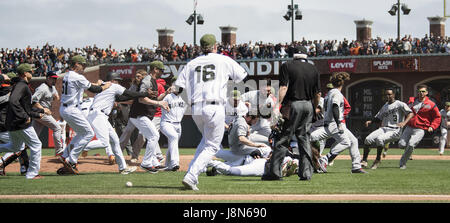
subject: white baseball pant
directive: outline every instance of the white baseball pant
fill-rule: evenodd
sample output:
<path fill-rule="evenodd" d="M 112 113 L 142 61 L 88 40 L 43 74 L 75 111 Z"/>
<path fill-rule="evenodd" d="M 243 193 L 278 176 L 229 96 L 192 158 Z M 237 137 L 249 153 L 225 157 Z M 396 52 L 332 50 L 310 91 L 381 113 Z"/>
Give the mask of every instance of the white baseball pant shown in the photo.
<path fill-rule="evenodd" d="M 166 159 L 165 166 L 169 168 L 173 168 L 180 165 L 179 162 L 179 148 L 178 146 L 179 140 L 181 136 L 181 124 L 180 122 L 174 123 L 163 121 L 162 121 L 160 125 L 161 129 L 160 129 L 163 134 L 167 137 L 168 141 L 168 149 L 166 155 Z"/>
<path fill-rule="evenodd" d="M 413 152 L 414 148 L 417 146 L 424 136 L 425 132 L 425 130 L 417 128 L 413 128 L 409 126 L 407 126 L 404 130 L 402 134 L 398 143 L 399 147 L 405 150 L 401 158 L 399 163 L 400 167 L 407 164 L 406 163 L 410 157 Z"/>
<path fill-rule="evenodd" d="M 120 148 L 119 138 L 108 120 L 108 116 L 102 112 L 97 110 L 94 110 L 89 113 L 88 117 L 88 121 L 92 124 L 92 127 L 95 133 L 97 140 L 94 140 L 88 143 L 84 150 L 88 151 L 94 149 L 107 148 L 115 156 L 117 164 L 119 168 L 119 171 L 125 169 L 127 166 L 126 162 L 121 149 Z"/>
<path fill-rule="evenodd" d="M 441 127 L 441 134 L 439 144 L 439 153 L 442 154 L 444 153 L 446 142 L 447 144 L 447 138 L 448 132 L 447 128 Z"/>
<path fill-rule="evenodd" d="M 129 119 L 132 123 L 142 134 L 147 140 L 146 150 L 142 161 L 141 166 L 146 167 L 151 167 L 160 166 L 160 164 L 156 156 L 155 149 L 159 139 L 159 133 L 156 128 L 148 117 L 144 116 L 142 116 L 135 118 L 131 118 Z"/>
<path fill-rule="evenodd" d="M 39 174 L 41 158 L 42 144 L 33 127 L 31 126 L 23 130 L 11 131 L 9 133 L 10 141 L 5 145 L 0 147 L 0 152 L 18 152 L 24 149 L 24 144 L 28 146 L 30 150 L 30 155 L 29 166 L 26 175 L 26 179 L 31 179 Z"/>
<path fill-rule="evenodd" d="M 212 159 L 215 154 L 219 151 L 224 132 L 225 124 L 225 110 L 223 105 L 215 104 L 199 103 L 192 106 L 192 117 L 202 135 L 202 139 L 199 145 L 197 146 L 195 156 L 191 161 L 187 172 L 183 179 L 195 184 L 198 184 L 198 177 Z"/>
<path fill-rule="evenodd" d="M 69 105 L 68 107 L 62 106 L 60 108 L 60 115 L 75 132 L 76 134 L 72 139 L 69 146 L 64 150 L 63 157 L 68 158 L 71 164 L 76 164 L 79 156 L 86 146 L 93 138 L 95 135 L 93 130 L 90 124 L 86 118 L 83 114 L 77 107 L 73 105 Z"/>
<path fill-rule="evenodd" d="M 126 126 L 123 130 L 121 135 L 119 139 L 120 143 L 121 150 L 125 149 L 125 148 L 129 141 L 133 132 L 136 128 L 134 124 L 129 120 L 128 121 Z M 140 151 L 145 142 L 144 136 L 140 133 L 138 133 L 138 135 L 132 146 L 132 159 L 136 159 L 139 157 Z"/>

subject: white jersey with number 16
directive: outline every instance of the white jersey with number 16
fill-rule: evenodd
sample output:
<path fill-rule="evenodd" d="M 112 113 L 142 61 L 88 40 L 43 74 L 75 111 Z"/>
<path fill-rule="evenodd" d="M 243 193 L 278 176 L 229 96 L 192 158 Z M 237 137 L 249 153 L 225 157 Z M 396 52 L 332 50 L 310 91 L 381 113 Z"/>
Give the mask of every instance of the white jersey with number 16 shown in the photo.
<path fill-rule="evenodd" d="M 218 101 L 223 104 L 227 99 L 227 83 L 230 78 L 236 82 L 242 81 L 247 75 L 246 71 L 237 63 L 229 57 L 214 53 L 210 53 L 207 55 L 200 56 L 189 62 L 180 73 L 175 83 L 176 86 L 184 88 L 186 91 L 189 104 L 207 101 Z"/>

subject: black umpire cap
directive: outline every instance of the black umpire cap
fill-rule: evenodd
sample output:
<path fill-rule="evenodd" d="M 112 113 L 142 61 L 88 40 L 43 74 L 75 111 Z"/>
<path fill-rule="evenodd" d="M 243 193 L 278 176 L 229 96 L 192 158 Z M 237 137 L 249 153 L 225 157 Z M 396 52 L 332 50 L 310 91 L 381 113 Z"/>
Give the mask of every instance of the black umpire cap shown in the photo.
<path fill-rule="evenodd" d="M 121 75 L 115 72 L 111 72 L 109 73 L 108 73 L 106 77 L 106 81 L 117 80 L 124 80 L 119 76 Z"/>

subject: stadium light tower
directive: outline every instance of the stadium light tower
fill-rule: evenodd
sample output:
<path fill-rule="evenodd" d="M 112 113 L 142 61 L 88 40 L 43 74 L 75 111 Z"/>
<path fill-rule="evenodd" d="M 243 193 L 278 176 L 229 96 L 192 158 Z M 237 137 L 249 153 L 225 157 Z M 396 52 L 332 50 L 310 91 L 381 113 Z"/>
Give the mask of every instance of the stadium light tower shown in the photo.
<path fill-rule="evenodd" d="M 302 18 L 302 13 L 298 8 L 298 4 L 293 5 L 293 0 L 291 0 L 291 4 L 289 6 L 288 4 L 288 9 L 287 13 L 283 16 L 284 19 L 288 21 L 291 20 L 291 42 L 294 42 L 294 20 L 301 20 Z"/>
<path fill-rule="evenodd" d="M 408 15 L 410 13 L 411 9 L 405 4 L 401 4 L 400 1 L 401 0 L 398 0 L 397 3 L 393 4 L 391 8 L 388 12 L 391 16 L 393 16 L 397 15 L 397 38 L 399 41 L 400 37 L 400 9 L 402 10 L 404 15 Z"/>
<path fill-rule="evenodd" d="M 197 0 L 194 0 L 194 10 L 193 14 L 190 15 L 186 21 L 189 25 L 192 25 L 193 23 L 194 31 L 193 35 L 193 39 L 194 47 L 196 44 L 196 26 L 197 24 L 201 25 L 204 24 L 204 20 L 202 15 L 196 13 Z"/>

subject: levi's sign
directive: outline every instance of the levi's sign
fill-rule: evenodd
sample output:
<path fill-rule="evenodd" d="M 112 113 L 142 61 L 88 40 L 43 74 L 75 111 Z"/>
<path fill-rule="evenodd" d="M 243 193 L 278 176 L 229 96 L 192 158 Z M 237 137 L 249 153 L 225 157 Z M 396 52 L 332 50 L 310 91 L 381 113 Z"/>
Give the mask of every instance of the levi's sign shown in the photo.
<path fill-rule="evenodd" d="M 391 59 L 375 59 L 371 61 L 371 71 L 374 72 L 404 72 L 419 71 L 420 69 L 420 63 L 419 58 L 395 58 Z"/>
<path fill-rule="evenodd" d="M 329 69 L 330 73 L 337 72 L 345 71 L 348 72 L 355 72 L 357 64 L 357 60 L 355 59 L 335 59 L 333 60 L 328 60 Z"/>

